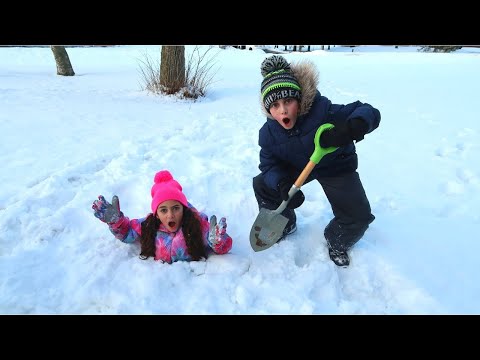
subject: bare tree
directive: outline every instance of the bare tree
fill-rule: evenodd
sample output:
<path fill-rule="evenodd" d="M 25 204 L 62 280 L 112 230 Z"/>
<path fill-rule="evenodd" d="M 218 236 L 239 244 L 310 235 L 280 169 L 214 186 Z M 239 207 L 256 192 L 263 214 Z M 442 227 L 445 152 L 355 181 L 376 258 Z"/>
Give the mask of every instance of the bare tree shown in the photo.
<path fill-rule="evenodd" d="M 176 93 L 186 85 L 185 76 L 185 46 L 162 46 L 161 55 L 160 80 L 160 84 L 163 88 L 164 92 L 168 94 L 172 94 Z"/>
<path fill-rule="evenodd" d="M 57 69 L 57 75 L 68 76 L 72 76 L 76 75 L 73 69 L 67 52 L 64 46 L 51 46 L 51 49 L 54 55 L 55 60 Z"/>
<path fill-rule="evenodd" d="M 162 46 L 161 58 L 157 60 L 151 58 L 147 52 L 143 55 L 143 59 L 139 59 L 140 63 L 139 70 L 142 82 L 142 88 L 155 94 L 174 94 L 180 98 L 190 98 L 194 99 L 205 96 L 207 89 L 213 82 L 214 76 L 217 70 L 215 59 L 219 52 L 212 54 L 209 53 L 217 47 L 211 46 L 204 50 L 196 46 L 185 61 L 184 66 L 185 67 L 183 80 L 184 84 L 177 92 L 163 84 L 161 77 L 162 68 L 167 60 L 163 56 L 163 48 Z M 174 80 L 182 77 L 181 74 L 173 75 L 169 69 L 169 75 Z M 176 87 L 180 86 L 174 81 Z M 175 62 L 181 62 L 181 58 Z M 174 71 L 182 71 L 178 69 Z"/>

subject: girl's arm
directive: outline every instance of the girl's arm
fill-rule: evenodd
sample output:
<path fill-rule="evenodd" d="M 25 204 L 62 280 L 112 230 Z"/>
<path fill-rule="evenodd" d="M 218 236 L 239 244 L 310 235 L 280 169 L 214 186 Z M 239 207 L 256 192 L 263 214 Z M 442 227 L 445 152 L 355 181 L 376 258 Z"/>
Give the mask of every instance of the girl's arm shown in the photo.
<path fill-rule="evenodd" d="M 129 220 L 129 218 L 123 215 L 117 222 L 109 225 L 109 229 L 116 239 L 126 243 L 132 243 L 140 237 L 141 233 L 141 224 L 145 219 L 135 219 Z"/>
<path fill-rule="evenodd" d="M 94 211 L 94 216 L 108 225 L 111 232 L 115 237 L 123 242 L 130 243 L 134 242 L 141 234 L 141 224 L 144 219 L 134 219 L 130 221 L 129 218 L 124 216 L 123 212 L 120 211 L 120 205 L 118 196 L 114 195 L 112 199 L 112 203 L 110 203 L 105 199 L 103 195 L 99 195 L 97 200 L 93 201 L 92 208 Z"/>

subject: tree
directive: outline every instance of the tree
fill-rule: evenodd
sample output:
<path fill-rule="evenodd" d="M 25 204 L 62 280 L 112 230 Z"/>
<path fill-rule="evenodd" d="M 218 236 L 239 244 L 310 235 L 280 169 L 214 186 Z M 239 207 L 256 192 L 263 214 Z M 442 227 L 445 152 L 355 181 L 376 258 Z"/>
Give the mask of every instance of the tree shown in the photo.
<path fill-rule="evenodd" d="M 210 52 L 218 47 L 210 46 L 206 49 L 195 46 L 186 60 L 184 50 L 176 53 L 164 55 L 164 46 L 162 49 L 159 60 L 152 59 L 150 55 L 146 52 L 140 62 L 139 70 L 142 77 L 143 89 L 151 92 L 155 94 L 162 94 L 175 95 L 181 98 L 189 98 L 194 99 L 205 96 L 207 89 L 211 84 L 216 73 L 215 58 L 219 53 L 211 54 Z M 173 85 L 168 84 L 169 80 Z M 172 65 L 168 65 L 169 61 Z"/>
<path fill-rule="evenodd" d="M 73 69 L 67 52 L 64 46 L 51 46 L 51 49 L 54 55 L 55 60 L 57 69 L 57 75 L 68 76 L 72 76 L 76 75 Z"/>
<path fill-rule="evenodd" d="M 185 70 L 185 46 L 162 46 L 161 55 L 160 80 L 160 84 L 162 87 L 164 92 L 168 94 L 172 94 L 176 93 L 186 85 Z"/>

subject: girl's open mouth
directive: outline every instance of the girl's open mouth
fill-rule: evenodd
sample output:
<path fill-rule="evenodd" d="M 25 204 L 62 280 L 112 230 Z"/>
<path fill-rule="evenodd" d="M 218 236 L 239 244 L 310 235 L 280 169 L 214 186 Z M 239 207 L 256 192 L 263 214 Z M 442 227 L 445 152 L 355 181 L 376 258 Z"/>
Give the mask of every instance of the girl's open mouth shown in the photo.
<path fill-rule="evenodd" d="M 177 223 L 173 221 L 169 221 L 171 222 L 168 222 L 168 226 L 171 228 L 175 228 L 176 224 Z"/>

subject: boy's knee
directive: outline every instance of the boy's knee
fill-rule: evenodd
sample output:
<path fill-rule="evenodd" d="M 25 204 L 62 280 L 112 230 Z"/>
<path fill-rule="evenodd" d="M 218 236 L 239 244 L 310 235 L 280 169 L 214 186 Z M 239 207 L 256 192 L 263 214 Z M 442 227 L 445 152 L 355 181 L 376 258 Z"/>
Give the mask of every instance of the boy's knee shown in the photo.
<path fill-rule="evenodd" d="M 259 189 L 265 185 L 263 177 L 261 174 L 257 175 L 258 176 L 253 177 L 252 182 L 252 186 L 254 190 Z"/>

